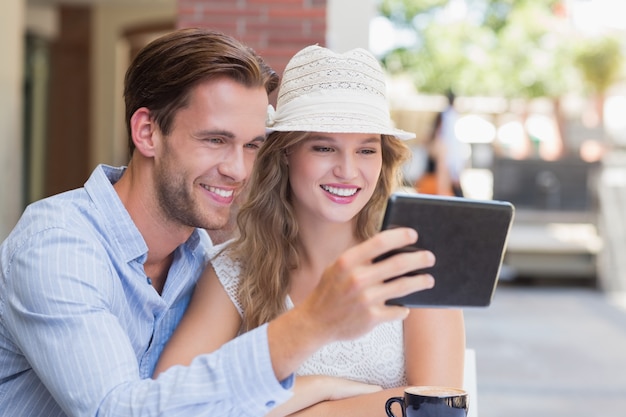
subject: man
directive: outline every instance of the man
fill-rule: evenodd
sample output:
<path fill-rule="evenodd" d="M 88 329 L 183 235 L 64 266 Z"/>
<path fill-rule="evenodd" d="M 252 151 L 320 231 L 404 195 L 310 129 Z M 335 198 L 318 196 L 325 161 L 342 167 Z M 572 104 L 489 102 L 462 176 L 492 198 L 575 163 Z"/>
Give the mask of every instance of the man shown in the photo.
<path fill-rule="evenodd" d="M 403 278 L 384 284 L 384 280 L 433 263 L 432 254 L 406 254 L 389 261 L 372 264 L 371 259 L 390 249 L 411 243 L 417 238 L 414 231 L 403 229 L 385 232 L 343 254 L 326 270 L 319 288 L 303 304 L 271 322 L 232 341 L 213 354 L 198 356 L 189 367 L 172 367 L 154 380 L 150 379 L 159 354 L 185 310 L 195 282 L 207 262 L 211 243 L 205 229 L 219 229 L 228 223 L 231 205 L 245 184 L 257 150 L 265 139 L 265 119 L 269 93 L 277 86 L 277 76 L 255 53 L 228 36 L 197 29 L 186 29 L 159 38 L 141 51 L 127 72 L 124 91 L 131 158 L 127 168 L 97 167 L 84 187 L 32 204 L 0 248 L 0 416 L 222 416 L 263 415 L 290 397 L 294 371 L 300 363 L 327 342 L 360 336 L 380 322 L 407 317 L 406 308 L 385 306 L 384 300 L 432 286 L 432 277 Z"/>

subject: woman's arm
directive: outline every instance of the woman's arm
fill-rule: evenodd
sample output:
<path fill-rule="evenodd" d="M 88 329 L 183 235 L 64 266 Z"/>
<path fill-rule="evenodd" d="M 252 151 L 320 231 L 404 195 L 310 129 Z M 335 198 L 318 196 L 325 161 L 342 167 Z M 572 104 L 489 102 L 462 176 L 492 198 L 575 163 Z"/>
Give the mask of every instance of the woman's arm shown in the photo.
<path fill-rule="evenodd" d="M 403 397 L 404 387 L 400 387 L 352 397 L 333 401 L 324 401 L 290 415 L 293 417 L 356 417 L 381 417 L 386 416 L 385 409 L 385 402 L 391 397 Z M 395 410 L 397 416 L 401 414 L 400 409 Z"/>
<path fill-rule="evenodd" d="M 199 354 L 212 352 L 237 336 L 241 325 L 241 318 L 235 306 L 219 281 L 212 267 L 208 265 L 196 285 L 190 304 L 181 321 L 163 350 L 156 367 L 153 377 L 174 365 L 188 365 Z"/>
<path fill-rule="evenodd" d="M 382 391 L 379 386 L 371 385 L 335 377 L 318 375 L 311 376 L 297 376 L 293 390 L 294 395 L 290 400 L 272 410 L 266 417 L 283 417 L 289 415 L 299 415 L 297 412 L 320 402 L 332 400 L 338 400 Z"/>
<path fill-rule="evenodd" d="M 408 385 L 439 385 L 462 388 L 463 381 L 465 346 L 465 332 L 463 311 L 459 309 L 440 309 L 419 308 L 412 309 L 404 324 L 405 362 Z"/>
<path fill-rule="evenodd" d="M 463 311 L 456 309 L 411 309 L 409 316 L 404 320 L 405 360 L 408 385 L 441 385 L 461 388 L 463 384 L 463 377 L 465 346 L 465 333 Z M 401 387 L 334 401 L 324 401 L 291 415 L 301 417 L 312 416 L 319 417 L 323 416 L 362 417 L 381 417 L 386 415 L 384 408 L 387 399 L 394 396 L 402 396 L 405 387 Z"/>

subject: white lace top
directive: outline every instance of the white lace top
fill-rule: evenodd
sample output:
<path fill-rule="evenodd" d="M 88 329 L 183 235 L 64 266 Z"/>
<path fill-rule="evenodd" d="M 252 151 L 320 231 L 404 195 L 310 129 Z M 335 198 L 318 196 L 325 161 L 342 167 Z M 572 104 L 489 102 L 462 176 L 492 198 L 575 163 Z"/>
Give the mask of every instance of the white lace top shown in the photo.
<path fill-rule="evenodd" d="M 326 375 L 340 377 L 362 382 L 379 385 L 385 388 L 397 387 L 406 385 L 402 320 L 380 324 L 366 335 L 352 341 L 336 342 L 326 345 L 306 361 L 297 371 L 297 375 Z M 225 252 L 211 262 L 217 276 L 241 315 L 242 309 L 237 294 L 240 272 L 240 264 L 232 259 Z M 287 297 L 286 304 L 289 309 L 294 308 L 291 299 Z"/>

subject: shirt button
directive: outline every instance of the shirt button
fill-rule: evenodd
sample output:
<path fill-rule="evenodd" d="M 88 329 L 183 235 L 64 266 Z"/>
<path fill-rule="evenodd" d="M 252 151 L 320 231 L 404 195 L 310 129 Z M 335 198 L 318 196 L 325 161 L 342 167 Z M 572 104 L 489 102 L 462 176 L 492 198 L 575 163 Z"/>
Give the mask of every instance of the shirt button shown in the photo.
<path fill-rule="evenodd" d="M 276 404 L 274 400 L 271 400 L 266 403 L 266 407 L 270 408 L 275 406 L 275 404 Z"/>
<path fill-rule="evenodd" d="M 152 285 L 152 281 L 150 277 L 147 277 L 147 283 L 148 285 Z"/>

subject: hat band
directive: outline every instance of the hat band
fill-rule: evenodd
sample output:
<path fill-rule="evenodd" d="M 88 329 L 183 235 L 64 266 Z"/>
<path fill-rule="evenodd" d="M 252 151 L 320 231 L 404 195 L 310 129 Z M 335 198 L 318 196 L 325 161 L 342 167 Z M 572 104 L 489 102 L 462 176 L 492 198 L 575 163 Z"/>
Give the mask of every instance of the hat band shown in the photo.
<path fill-rule="evenodd" d="M 273 123 L 267 127 L 277 127 L 277 125 L 286 124 L 292 126 L 298 121 L 304 121 L 307 126 L 306 120 L 316 114 L 334 114 L 339 117 L 346 115 L 359 115 L 360 118 L 366 118 L 379 125 L 386 131 L 392 129 L 390 119 L 388 108 L 384 100 L 380 100 L 375 103 L 370 99 L 365 101 L 362 95 L 346 93 L 341 95 L 339 101 L 335 91 L 333 95 L 316 92 L 305 96 L 295 98 L 285 104 L 281 104 L 273 117 Z"/>

